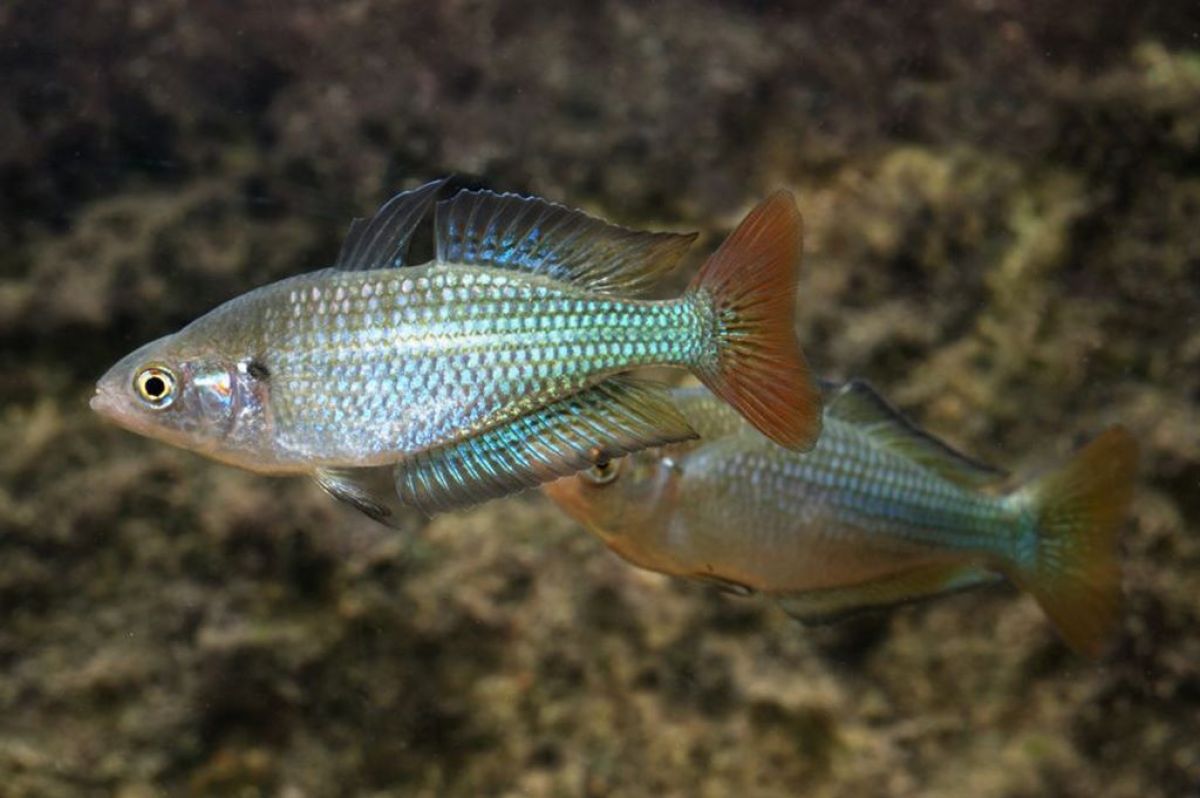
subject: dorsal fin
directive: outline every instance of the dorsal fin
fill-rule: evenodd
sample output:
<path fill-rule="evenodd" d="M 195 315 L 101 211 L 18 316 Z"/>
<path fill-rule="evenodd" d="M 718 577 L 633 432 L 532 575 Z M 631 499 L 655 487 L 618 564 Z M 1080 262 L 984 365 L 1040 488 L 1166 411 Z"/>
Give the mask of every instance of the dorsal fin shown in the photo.
<path fill-rule="evenodd" d="M 866 428 L 876 440 L 939 474 L 943 477 L 966 487 L 977 488 L 996 484 L 1007 477 L 1007 473 L 966 456 L 919 428 L 904 416 L 864 381 L 852 380 L 832 392 L 826 403 L 826 412 L 830 417 Z"/>
<path fill-rule="evenodd" d="M 537 273 L 559 280 L 582 284 L 593 290 L 611 293 L 636 293 L 672 269 L 697 234 L 643 232 L 612 225 L 583 213 L 534 197 L 481 191 L 462 191 L 437 205 L 435 229 L 438 262 L 482 265 Z"/>
<path fill-rule="evenodd" d="M 378 209 L 370 219 L 357 218 L 352 221 L 334 266 L 337 270 L 350 271 L 377 269 L 404 266 L 410 240 L 415 229 L 426 215 L 448 178 L 443 178 L 395 195 Z"/>

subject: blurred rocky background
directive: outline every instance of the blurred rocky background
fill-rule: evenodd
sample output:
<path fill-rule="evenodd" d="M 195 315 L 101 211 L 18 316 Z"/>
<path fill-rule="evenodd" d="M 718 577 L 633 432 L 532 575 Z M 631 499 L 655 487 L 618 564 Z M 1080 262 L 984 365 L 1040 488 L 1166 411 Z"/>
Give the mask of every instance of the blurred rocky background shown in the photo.
<path fill-rule="evenodd" d="M 184 0 L 17 0 L 0 5 L 0 789 L 2 796 L 901 796 L 1179 796 L 1200 794 L 1200 14 L 1194 2 L 967 0 L 724 2 L 507 1 L 191 2 Z M 396 534 L 333 504 L 305 481 L 259 478 L 105 426 L 86 408 L 93 381 L 115 358 L 252 286 L 329 263 L 348 224 L 396 189 L 451 172 L 503 190 L 534 192 L 633 226 L 703 230 L 699 259 L 756 199 L 780 185 L 796 190 L 809 227 L 799 333 L 823 374 L 866 377 L 935 433 L 998 465 L 1037 470 L 1118 419 L 1144 442 L 1142 477 L 1123 545 L 1128 612 L 1112 656 L 1095 666 L 1067 652 L 1030 600 L 1001 588 L 808 631 L 769 607 L 632 570 L 532 493 Z"/>

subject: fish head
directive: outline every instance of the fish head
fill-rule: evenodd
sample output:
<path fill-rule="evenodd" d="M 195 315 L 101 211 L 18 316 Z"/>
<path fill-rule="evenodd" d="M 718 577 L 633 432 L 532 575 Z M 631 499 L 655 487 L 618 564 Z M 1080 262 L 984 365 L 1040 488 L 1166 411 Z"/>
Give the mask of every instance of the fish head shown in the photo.
<path fill-rule="evenodd" d="M 233 464 L 255 469 L 262 464 L 261 452 L 269 447 L 267 409 L 268 388 L 265 368 L 250 357 L 230 358 L 206 342 L 198 345 L 190 341 L 186 329 L 146 344 L 118 361 L 99 379 L 90 407 L 104 418 L 130 431 Z"/>
<path fill-rule="evenodd" d="M 640 535 L 664 528 L 675 509 L 682 470 L 679 459 L 687 443 L 643 450 L 617 459 L 597 463 L 587 470 L 554 481 L 543 486 L 543 492 L 571 517 L 611 544 L 626 536 Z"/>

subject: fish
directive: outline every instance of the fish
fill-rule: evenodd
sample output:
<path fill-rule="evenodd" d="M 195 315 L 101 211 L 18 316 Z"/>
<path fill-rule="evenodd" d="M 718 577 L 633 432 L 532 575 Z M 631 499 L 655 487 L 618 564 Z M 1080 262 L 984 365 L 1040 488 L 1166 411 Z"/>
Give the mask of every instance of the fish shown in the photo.
<path fill-rule="evenodd" d="M 1008 579 L 1032 595 L 1069 646 L 1090 657 L 1100 657 L 1119 619 L 1120 576 L 1114 539 L 1130 502 L 1137 457 L 1136 439 L 1122 426 L 1110 427 L 1064 465 L 1025 482 L 961 454 L 909 421 L 864 381 L 854 380 L 838 385 L 826 383 L 822 435 L 813 450 L 802 454 L 773 444 L 701 387 L 675 389 L 672 398 L 701 438 L 643 450 L 544 485 L 541 491 L 627 562 L 650 571 L 710 583 L 741 595 L 764 594 L 801 622 L 816 623 Z"/>
<path fill-rule="evenodd" d="M 448 178 L 398 193 L 367 219 L 354 219 L 333 265 L 252 289 L 122 358 L 99 379 L 90 405 L 102 417 L 136 433 L 260 474 L 312 476 L 326 492 L 387 524 L 412 508 L 428 516 L 511 493 L 623 454 L 696 436 L 660 385 L 626 373 L 648 365 L 687 368 L 765 434 L 787 448 L 809 449 L 819 434 L 821 396 L 793 330 L 803 220 L 789 191 L 777 191 L 757 205 L 704 263 L 683 296 L 649 300 L 641 295 L 675 265 L 697 236 L 693 233 L 645 232 L 620 227 L 541 198 L 464 189 L 439 200 Z M 435 256 L 422 264 L 409 263 L 409 241 L 431 214 Z"/>

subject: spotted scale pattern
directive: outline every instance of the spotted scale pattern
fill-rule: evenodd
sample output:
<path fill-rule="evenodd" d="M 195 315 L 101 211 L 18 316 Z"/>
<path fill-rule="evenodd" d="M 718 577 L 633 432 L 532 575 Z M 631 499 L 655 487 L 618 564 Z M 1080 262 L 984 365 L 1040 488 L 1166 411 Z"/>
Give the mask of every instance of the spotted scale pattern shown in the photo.
<path fill-rule="evenodd" d="M 271 375 L 270 404 L 278 461 L 317 464 L 371 465 L 393 462 L 406 454 L 465 437 L 573 393 L 612 374 L 645 365 L 689 366 L 711 356 L 714 324 L 706 307 L 689 299 L 665 301 L 630 300 L 592 292 L 541 276 L 450 263 L 362 272 L 322 271 L 286 280 L 247 295 L 238 314 L 254 320 L 252 336 Z"/>

